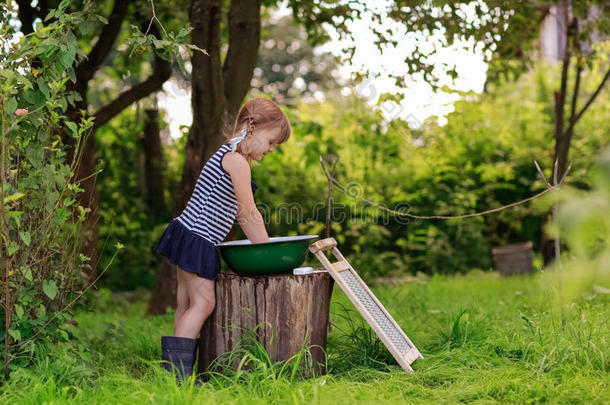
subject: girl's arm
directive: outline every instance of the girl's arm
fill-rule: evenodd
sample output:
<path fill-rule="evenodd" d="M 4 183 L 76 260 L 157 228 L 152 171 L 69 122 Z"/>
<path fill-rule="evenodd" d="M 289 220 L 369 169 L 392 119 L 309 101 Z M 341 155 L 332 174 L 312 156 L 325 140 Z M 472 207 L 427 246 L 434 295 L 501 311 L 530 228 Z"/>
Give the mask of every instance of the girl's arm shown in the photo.
<path fill-rule="evenodd" d="M 269 242 L 269 238 L 264 223 L 262 216 L 255 205 L 252 189 L 251 178 L 251 173 L 249 165 L 245 158 L 237 152 L 227 152 L 224 156 L 221 162 L 222 166 L 230 175 L 238 205 L 237 214 L 236 218 L 242 229 L 249 240 L 253 243 L 258 243 Z"/>

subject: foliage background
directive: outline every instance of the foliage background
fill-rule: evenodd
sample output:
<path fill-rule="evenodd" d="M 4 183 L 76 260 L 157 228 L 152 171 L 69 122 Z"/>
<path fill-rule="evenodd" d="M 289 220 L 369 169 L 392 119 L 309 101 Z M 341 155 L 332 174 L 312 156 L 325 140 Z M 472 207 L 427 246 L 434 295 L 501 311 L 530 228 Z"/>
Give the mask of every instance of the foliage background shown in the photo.
<path fill-rule="evenodd" d="M 391 209 L 404 210 L 417 215 L 458 215 L 490 209 L 529 197 L 545 189 L 533 162 L 537 159 L 549 177 L 552 164 L 552 89 L 556 87 L 552 67 L 542 64 L 516 82 L 501 83 L 482 94 L 469 93 L 456 103 L 446 125 L 439 127 L 435 117 L 429 119 L 418 129 L 410 129 L 406 122 L 398 120 L 388 122 L 363 99 L 353 95 L 345 97 L 336 95 L 321 102 L 297 99 L 286 110 L 292 125 L 293 135 L 289 141 L 267 156 L 253 171 L 253 178 L 259 186 L 255 198 L 271 236 L 313 234 L 323 236 L 326 213 L 327 182 L 319 161 L 321 155 L 329 168 L 338 155 L 337 178 L 348 190 L 350 195 L 369 199 Z M 475 268 L 486 270 L 493 268 L 491 248 L 515 242 L 532 240 L 535 252 L 539 249 L 544 210 L 530 203 L 485 216 L 459 220 L 409 220 L 386 214 L 380 209 L 346 195 L 334 186 L 333 193 L 332 232 L 355 267 L 366 277 L 398 276 L 418 273 L 459 273 Z M 117 257 L 118 263 L 111 271 L 104 284 L 117 290 L 151 286 L 156 272 L 154 246 L 169 219 L 168 212 L 147 213 L 142 203 L 143 191 L 137 180 L 139 146 L 129 135 L 138 129 L 126 117 L 112 123 L 99 135 L 106 171 L 100 178 L 104 224 L 100 241 L 118 239 L 128 247 Z M 572 169 L 567 183 L 584 190 L 590 187 L 591 156 L 610 140 L 610 125 L 607 118 L 610 107 L 610 91 L 606 89 L 578 124 L 571 154 Z M 167 197 L 171 202 L 172 186 L 178 183 L 183 141 L 165 144 Z M 237 225 L 235 239 L 246 238 Z M 584 85 L 597 82 L 593 76 L 584 79 Z M 318 266 L 313 257 L 309 256 L 305 263 Z M 537 256 L 534 264 L 541 266 Z"/>

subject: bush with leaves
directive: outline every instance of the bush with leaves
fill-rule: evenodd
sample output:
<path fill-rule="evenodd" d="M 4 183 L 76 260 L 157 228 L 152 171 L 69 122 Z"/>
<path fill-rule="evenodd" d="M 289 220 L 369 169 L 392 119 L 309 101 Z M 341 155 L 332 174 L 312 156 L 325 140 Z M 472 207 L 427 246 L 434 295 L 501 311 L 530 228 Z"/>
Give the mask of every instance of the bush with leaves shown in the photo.
<path fill-rule="evenodd" d="M 259 187 L 257 201 L 264 202 L 263 217 L 269 219 L 268 231 L 272 235 L 324 234 L 328 184 L 319 162 L 321 155 L 330 169 L 337 155 L 336 179 L 347 188 L 344 194 L 336 184 L 333 189 L 332 233 L 353 265 L 365 277 L 398 276 L 408 273 L 458 273 L 476 268 L 487 269 L 493 266 L 491 248 L 506 244 L 530 240 L 538 252 L 545 212 L 528 203 L 488 215 L 456 220 L 420 220 L 388 214 L 382 207 L 417 215 L 457 216 L 492 209 L 533 196 L 545 189 L 534 164 L 536 159 L 548 173 L 552 166 L 553 111 L 549 109 L 558 74 L 548 66 L 541 64 L 517 82 L 500 83 L 488 93 L 471 94 L 454 104 L 455 111 L 448 115 L 446 124 L 440 127 L 432 117 L 420 129 L 408 129 L 407 123 L 399 120 L 384 122 L 381 113 L 372 112 L 364 100 L 349 96 L 318 103 L 300 103 L 289 113 L 294 135 L 252 173 Z M 570 160 L 573 165 L 567 182 L 579 188 L 588 188 L 592 182 L 587 178 L 595 152 L 609 139 L 608 108 L 607 88 L 578 124 L 578 141 L 572 145 Z M 276 207 L 301 207 L 302 216 L 282 215 Z M 592 74 L 581 82 L 589 90 L 600 78 Z M 314 257 L 309 265 L 319 266 Z M 366 202 L 367 197 L 379 206 Z"/>
<path fill-rule="evenodd" d="M 92 14 L 87 10 L 70 14 L 61 14 L 61 18 L 44 28 L 41 23 L 35 32 L 22 38 L 16 44 L 10 41 L 15 34 L 7 19 L 10 12 L 8 6 L 0 5 L 2 17 L 0 34 L 3 39 L 3 48 L 0 53 L 0 75 L 2 79 L 0 90 L 0 122 L 2 141 L 1 155 L 0 228 L 2 251 L 0 286 L 2 293 L 0 318 L 2 322 L 0 329 L 3 338 L 0 346 L 3 356 L 3 377 L 8 378 L 10 369 L 28 364 L 37 342 L 42 339 L 69 339 L 68 333 L 63 327 L 70 316 L 65 310 L 69 303 L 84 286 L 89 258 L 78 253 L 82 235 L 81 229 L 87 210 L 76 202 L 76 195 L 83 190 L 72 178 L 87 132 L 92 126 L 93 118 L 83 119 L 78 123 L 68 121 L 63 113 L 81 97 L 75 92 L 66 90 L 66 83 L 74 73 L 73 64 L 82 57 L 71 29 L 92 19 Z M 77 139 L 72 162 L 66 162 L 66 149 L 61 138 L 62 131 Z M 62 4 L 54 13 L 61 13 L 66 4 Z"/>

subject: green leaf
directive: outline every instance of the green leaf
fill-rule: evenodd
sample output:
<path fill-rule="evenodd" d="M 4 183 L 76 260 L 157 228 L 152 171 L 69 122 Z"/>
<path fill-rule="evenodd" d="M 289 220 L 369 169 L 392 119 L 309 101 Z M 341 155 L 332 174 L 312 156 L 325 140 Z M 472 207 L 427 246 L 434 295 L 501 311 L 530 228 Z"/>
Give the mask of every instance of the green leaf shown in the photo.
<path fill-rule="evenodd" d="M 76 83 L 77 80 L 74 69 L 73 67 L 69 67 L 66 71 L 66 74 L 70 80 L 74 83 Z"/>
<path fill-rule="evenodd" d="M 32 90 L 28 90 L 23 93 L 23 95 L 24 99 L 34 106 L 36 108 L 43 105 L 45 103 L 46 99 L 43 94 L 39 91 Z"/>
<path fill-rule="evenodd" d="M 48 58 L 48 57 L 47 53 L 52 52 L 57 48 L 51 46 L 44 43 L 43 43 L 38 46 L 35 46 L 33 50 L 35 56 L 40 55 L 42 55 Z"/>
<path fill-rule="evenodd" d="M 108 20 L 103 16 L 99 15 L 96 15 L 97 19 L 104 24 L 108 24 Z"/>
<path fill-rule="evenodd" d="M 10 211 L 7 213 L 7 217 L 10 218 L 14 219 L 18 229 L 20 227 L 20 223 L 19 216 L 23 214 L 23 211 Z"/>
<path fill-rule="evenodd" d="M 32 280 L 32 273 L 30 268 L 27 268 L 24 273 L 24 277 L 29 281 L 31 282 Z"/>
<path fill-rule="evenodd" d="M 55 13 L 55 9 L 52 9 L 47 15 L 44 20 L 44 22 L 45 22 L 51 18 L 53 18 Z"/>
<path fill-rule="evenodd" d="M 82 205 L 78 205 L 79 214 L 78 218 L 79 222 L 83 222 L 85 220 L 86 214 L 86 213 L 83 206 Z"/>
<path fill-rule="evenodd" d="M 187 28 L 181 28 L 178 33 L 176 37 L 177 39 L 181 39 L 185 37 L 192 31 L 193 27 L 189 27 Z"/>
<path fill-rule="evenodd" d="M 7 202 L 15 201 L 19 199 L 25 195 L 24 193 L 19 193 L 19 192 L 4 198 L 4 204 L 9 203 Z"/>
<path fill-rule="evenodd" d="M 60 76 L 62 76 L 65 71 L 64 67 L 63 66 L 60 62 L 55 62 L 51 67 L 54 71 L 55 75 Z"/>
<path fill-rule="evenodd" d="M 20 231 L 19 234 L 24 243 L 28 246 L 30 245 L 31 239 L 30 233 L 26 231 L 27 232 Z"/>
<path fill-rule="evenodd" d="M 73 122 L 69 121 L 65 121 L 66 125 L 72 132 L 75 137 L 79 136 L 78 135 L 78 130 L 77 125 Z"/>
<path fill-rule="evenodd" d="M 57 100 L 57 102 L 61 108 L 61 113 L 65 113 L 65 112 L 67 109 L 67 103 L 66 99 L 62 97 Z M 74 71 L 71 69 L 67 70 L 70 71 Z"/>
<path fill-rule="evenodd" d="M 39 77 L 36 82 L 37 82 L 38 87 L 43 95 L 44 95 L 46 99 L 49 99 L 51 97 L 50 94 L 50 89 L 48 85 L 45 80 L 41 77 Z"/>
<path fill-rule="evenodd" d="M 6 106 L 6 114 L 9 115 L 13 115 L 17 108 L 17 102 L 15 98 L 11 98 L 7 101 Z"/>
<path fill-rule="evenodd" d="M 171 62 L 171 55 L 169 51 L 167 49 L 163 48 L 155 48 L 154 51 L 159 57 L 166 61 Z"/>
<path fill-rule="evenodd" d="M 60 225 L 65 221 L 68 216 L 70 212 L 64 208 L 58 208 L 57 210 L 57 214 L 53 221 L 55 225 Z"/>
<path fill-rule="evenodd" d="M 199 51 L 206 55 L 209 55 L 207 51 L 206 50 L 199 47 L 195 45 L 191 44 L 184 44 L 184 46 L 189 47 L 187 48 L 197 50 Z"/>
<path fill-rule="evenodd" d="M 8 251 L 9 256 L 13 255 L 19 248 L 19 246 L 15 241 L 11 241 L 9 246 Z"/>
<path fill-rule="evenodd" d="M 79 30 L 82 36 L 86 36 L 88 34 L 89 30 L 89 24 L 86 22 L 79 24 Z"/>
<path fill-rule="evenodd" d="M 27 147 L 25 155 L 27 159 L 30 163 L 35 169 L 42 167 L 44 160 L 44 151 L 43 147 L 39 144 L 30 143 Z"/>
<path fill-rule="evenodd" d="M 59 193 L 55 190 L 50 191 L 46 193 L 45 207 L 49 212 L 53 209 L 55 204 L 59 197 Z M 45 182 L 45 186 L 47 187 L 51 187 L 51 186 L 50 182 Z"/>
<path fill-rule="evenodd" d="M 170 45 L 174 45 L 169 41 L 167 40 L 159 40 L 153 39 L 153 43 L 156 48 L 162 48 L 169 47 Z"/>
<path fill-rule="evenodd" d="M 179 55 L 178 54 L 176 60 L 179 66 L 181 72 L 184 76 L 188 76 L 188 74 L 185 67 L 184 62 L 181 56 Z"/>
<path fill-rule="evenodd" d="M 75 103 L 73 101 L 73 96 L 70 94 L 68 94 L 65 98 L 68 103 L 73 107 L 75 107 Z"/>
<path fill-rule="evenodd" d="M 2 69 L 4 70 L 0 70 L 0 76 L 4 76 L 6 78 L 5 83 L 6 85 L 10 85 L 13 79 L 14 79 L 15 74 L 12 70 L 6 69 Z"/>
<path fill-rule="evenodd" d="M 15 341 L 21 340 L 21 334 L 19 330 L 9 329 L 8 333 L 12 336 Z"/>
<path fill-rule="evenodd" d="M 43 290 L 44 292 L 51 300 L 55 298 L 57 293 L 57 287 L 54 281 L 52 280 L 43 280 L 42 285 Z"/>
<path fill-rule="evenodd" d="M 58 329 L 59 334 L 67 341 L 69 340 L 69 336 L 67 332 L 66 331 L 62 329 Z"/>
<path fill-rule="evenodd" d="M 22 318 L 24 314 L 24 311 L 22 306 L 18 304 L 16 304 L 15 307 L 15 313 L 17 316 L 17 318 Z"/>
<path fill-rule="evenodd" d="M 42 304 L 41 303 L 37 311 L 37 318 L 40 319 L 45 319 L 47 318 L 46 307 Z"/>
<path fill-rule="evenodd" d="M 67 68 L 71 67 L 74 61 L 76 52 L 75 48 L 72 46 L 65 50 L 60 54 L 59 59 L 60 63 L 67 69 Z"/>

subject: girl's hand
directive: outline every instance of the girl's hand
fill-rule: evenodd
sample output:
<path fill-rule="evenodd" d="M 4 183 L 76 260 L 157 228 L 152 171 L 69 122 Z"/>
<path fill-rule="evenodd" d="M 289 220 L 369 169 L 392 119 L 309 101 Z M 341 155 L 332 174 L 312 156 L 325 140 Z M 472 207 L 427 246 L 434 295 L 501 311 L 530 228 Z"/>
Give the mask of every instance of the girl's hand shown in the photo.
<path fill-rule="evenodd" d="M 237 214 L 236 218 L 242 229 L 248 238 L 253 243 L 260 243 L 269 242 L 269 238 L 265 228 L 262 216 L 255 205 L 252 189 L 251 178 L 251 172 L 249 164 L 243 156 L 236 152 L 227 152 L 221 161 L 221 165 L 230 175 L 238 205 Z"/>

